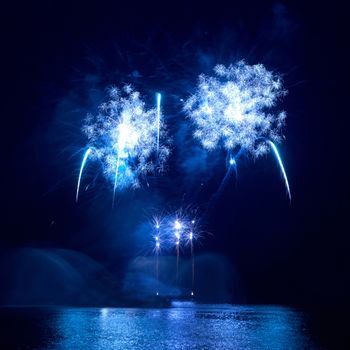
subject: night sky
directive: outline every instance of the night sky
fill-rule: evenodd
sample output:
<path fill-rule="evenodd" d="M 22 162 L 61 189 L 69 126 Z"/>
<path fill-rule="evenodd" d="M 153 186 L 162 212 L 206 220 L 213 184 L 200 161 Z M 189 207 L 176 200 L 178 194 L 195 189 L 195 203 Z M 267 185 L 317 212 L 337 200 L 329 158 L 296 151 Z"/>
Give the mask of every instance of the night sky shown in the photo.
<path fill-rule="evenodd" d="M 2 211 L 0 242 L 1 303 L 78 303 L 83 289 L 93 290 L 98 299 L 85 292 L 86 302 L 110 300 L 124 289 L 132 269 L 150 255 L 147 219 L 159 209 L 173 210 L 190 205 L 197 208 L 204 229 L 210 232 L 195 249 L 198 256 L 198 280 L 203 298 L 248 303 L 277 303 L 306 306 L 337 306 L 346 304 L 349 291 L 349 260 L 347 160 L 347 100 L 341 80 L 346 70 L 338 29 L 340 9 L 320 4 L 310 5 L 285 2 L 214 2 L 207 4 L 180 2 L 80 2 L 48 1 L 42 4 L 18 3 L 2 8 L 2 13 L 1 68 L 2 102 L 1 106 L 2 152 Z M 207 155 L 192 137 L 190 124 L 181 110 L 180 100 L 191 94 L 200 73 L 210 74 L 216 63 L 231 64 L 242 58 L 249 64 L 263 63 L 269 70 L 281 73 L 288 94 L 279 104 L 287 113 L 285 139 L 279 147 L 288 173 L 292 195 L 290 205 L 276 162 L 271 154 L 255 160 L 245 157 L 239 160 L 237 182 L 231 179 L 223 193 L 207 211 L 208 204 L 226 172 L 225 152 L 218 150 Z M 75 185 L 86 140 L 80 129 L 87 113 L 96 113 L 98 105 L 106 98 L 107 88 L 112 85 L 120 86 L 128 81 L 146 97 L 148 103 L 154 103 L 154 94 L 159 91 L 163 93 L 163 108 L 172 138 L 172 152 L 165 175 L 149 178 L 149 186 L 119 194 L 116 208 L 111 209 L 112 187 L 100 176 L 93 180 L 98 168 L 89 164 L 86 183 L 92 183 L 87 191 L 82 191 L 80 203 L 75 204 Z M 223 298 L 210 288 L 210 279 L 221 276 L 218 286 L 226 289 Z M 74 285 L 71 292 L 67 292 L 67 285 Z"/>

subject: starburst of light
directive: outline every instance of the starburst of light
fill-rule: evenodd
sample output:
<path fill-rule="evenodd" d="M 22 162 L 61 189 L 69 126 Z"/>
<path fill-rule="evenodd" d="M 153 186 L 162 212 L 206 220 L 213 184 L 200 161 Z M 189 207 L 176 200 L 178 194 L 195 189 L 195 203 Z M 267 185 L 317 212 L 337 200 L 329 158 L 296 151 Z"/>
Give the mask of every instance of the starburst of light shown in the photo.
<path fill-rule="evenodd" d="M 286 112 L 276 110 L 276 106 L 279 99 L 286 94 L 279 75 L 269 71 L 261 64 L 249 65 L 242 61 L 237 63 L 226 67 L 220 64 L 214 67 L 215 76 L 200 75 L 198 84 L 193 94 L 184 103 L 184 110 L 193 123 L 194 127 L 194 137 L 198 139 L 204 148 L 209 151 L 220 147 L 226 149 L 228 153 L 236 153 L 234 157 L 230 156 L 229 165 L 235 168 L 237 178 L 237 160 L 241 154 L 250 154 L 256 158 L 272 150 L 278 162 L 283 176 L 289 199 L 291 199 L 291 195 L 287 175 L 276 145 L 283 138 L 282 131 L 285 124 Z M 219 194 L 230 172 L 229 168 L 227 173 L 218 191 Z"/>
<path fill-rule="evenodd" d="M 113 183 L 114 189 L 113 193 L 128 187 L 137 188 L 141 185 L 142 179 L 148 175 L 163 171 L 170 152 L 168 145 L 168 140 L 160 108 L 160 94 L 158 94 L 157 106 L 153 108 L 148 108 L 138 92 L 133 89 L 129 84 L 120 89 L 114 87 L 109 90 L 109 100 L 100 105 L 97 116 L 88 115 L 82 130 L 88 140 L 89 149 L 91 149 L 91 158 L 98 159 L 101 163 L 104 176 Z M 81 172 L 78 180 L 80 186 Z M 84 156 L 84 167 L 87 159 Z"/>
<path fill-rule="evenodd" d="M 222 147 L 229 151 L 236 149 L 243 149 L 256 157 L 268 152 L 269 148 L 265 143 L 258 142 L 262 136 L 278 143 L 282 136 L 281 132 L 284 125 L 286 116 L 285 112 L 275 112 L 277 100 L 286 93 L 282 86 L 280 76 L 269 71 L 261 64 L 253 65 L 248 65 L 243 60 L 231 66 L 218 65 L 214 68 L 215 76 L 200 75 L 197 87 L 193 94 L 184 103 L 184 109 L 188 117 L 192 120 L 194 127 L 194 137 L 198 139 L 206 150 L 212 150 L 218 147 Z"/>

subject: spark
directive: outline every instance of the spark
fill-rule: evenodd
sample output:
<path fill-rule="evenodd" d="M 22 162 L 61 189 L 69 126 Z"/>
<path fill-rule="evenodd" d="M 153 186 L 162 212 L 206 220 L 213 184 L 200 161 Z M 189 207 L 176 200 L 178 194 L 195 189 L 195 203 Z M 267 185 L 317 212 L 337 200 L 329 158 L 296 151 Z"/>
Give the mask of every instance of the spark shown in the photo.
<path fill-rule="evenodd" d="M 115 177 L 113 192 L 113 196 L 112 207 L 114 207 L 115 194 L 117 185 L 118 174 L 119 170 L 120 161 L 120 157 L 119 152 L 118 152 L 116 168 Z"/>
<path fill-rule="evenodd" d="M 83 171 L 84 168 L 87 161 L 88 157 L 91 152 L 91 148 L 88 148 L 84 155 L 81 165 L 78 180 L 76 194 L 76 202 L 78 202 L 79 196 L 80 184 Z"/>
<path fill-rule="evenodd" d="M 235 180 L 237 184 L 238 174 L 237 167 L 237 163 L 235 158 L 231 156 L 229 160 L 229 166 L 227 171 L 230 172 L 231 169 L 233 169 L 235 174 Z M 238 157 L 239 155 L 240 154 L 235 155 Z"/>
<path fill-rule="evenodd" d="M 156 217 L 154 220 L 155 227 L 158 231 L 160 228 L 160 223 L 158 219 Z"/>
<path fill-rule="evenodd" d="M 156 215 L 151 218 L 151 226 L 154 226 L 158 232 L 161 226 L 161 223 L 163 219 L 162 216 L 158 215 Z"/>
<path fill-rule="evenodd" d="M 180 230 L 182 228 L 182 224 L 177 220 L 176 219 L 174 226 L 175 230 Z"/>
<path fill-rule="evenodd" d="M 286 172 L 281 158 L 278 150 L 276 146 L 272 141 L 268 140 L 267 141 L 267 142 L 271 147 L 277 160 L 281 171 L 285 182 L 285 184 L 289 198 L 290 202 L 291 200 L 291 194 L 288 180 Z"/>

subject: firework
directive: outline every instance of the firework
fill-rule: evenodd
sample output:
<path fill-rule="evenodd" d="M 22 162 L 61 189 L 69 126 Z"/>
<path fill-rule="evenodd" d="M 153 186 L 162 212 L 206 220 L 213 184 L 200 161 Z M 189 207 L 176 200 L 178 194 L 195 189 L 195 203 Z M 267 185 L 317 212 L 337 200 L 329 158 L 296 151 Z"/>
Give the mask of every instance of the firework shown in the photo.
<path fill-rule="evenodd" d="M 195 92 L 184 104 L 184 110 L 193 123 L 195 128 L 194 137 L 198 139 L 206 150 L 212 150 L 218 147 L 223 147 L 229 151 L 242 148 L 256 156 L 260 156 L 268 151 L 257 141 L 259 137 L 265 137 L 275 142 L 281 141 L 281 130 L 284 124 L 286 116 L 285 112 L 273 113 L 273 109 L 279 97 L 283 96 L 285 92 L 282 88 L 282 84 L 279 76 L 270 72 L 261 64 L 250 66 L 241 61 L 228 67 L 217 65 L 214 70 L 216 76 L 210 77 L 203 74 L 199 76 L 199 81 Z"/>
<path fill-rule="evenodd" d="M 97 116 L 88 115 L 82 130 L 88 140 L 89 149 L 94 148 L 94 157 L 101 162 L 103 173 L 107 180 L 113 182 L 113 203 L 116 191 L 124 189 L 128 187 L 137 188 L 141 185 L 142 179 L 148 175 L 163 171 L 166 160 L 169 155 L 168 141 L 160 109 L 160 93 L 157 99 L 157 108 L 148 109 L 139 92 L 135 91 L 130 85 L 126 85 L 122 89 L 110 88 L 108 101 L 99 106 L 99 112 Z M 81 180 L 81 175 L 78 182 L 78 186 Z"/>
<path fill-rule="evenodd" d="M 209 151 L 219 148 L 223 148 L 229 153 L 229 166 L 225 177 L 215 195 L 223 189 L 232 169 L 235 171 L 237 181 L 237 160 L 241 154 L 249 154 L 256 158 L 268 152 L 272 149 L 277 159 L 284 178 L 289 197 L 291 198 L 287 176 L 275 143 L 282 141 L 282 129 L 285 125 L 286 113 L 282 111 L 276 111 L 277 101 L 287 93 L 283 88 L 280 76 L 267 70 L 262 64 L 248 65 L 243 60 L 233 65 L 228 66 L 218 65 L 214 68 L 215 76 L 200 75 L 198 84 L 194 94 L 184 102 L 184 111 L 194 124 L 194 137 L 199 140 L 203 147 Z"/>
<path fill-rule="evenodd" d="M 195 258 L 194 250 L 195 242 L 201 238 L 203 231 L 198 230 L 200 227 L 199 222 L 194 216 L 198 211 L 194 208 L 189 206 L 161 216 L 157 215 L 152 217 L 150 224 L 152 232 L 152 239 L 153 251 L 155 258 L 156 276 L 157 284 L 159 284 L 159 275 L 160 249 L 170 252 L 175 248 L 176 260 L 176 273 L 175 278 L 176 284 L 180 284 L 180 255 L 182 248 L 189 247 L 192 268 L 191 269 L 191 273 L 192 277 L 191 282 L 191 295 L 194 295 Z"/>

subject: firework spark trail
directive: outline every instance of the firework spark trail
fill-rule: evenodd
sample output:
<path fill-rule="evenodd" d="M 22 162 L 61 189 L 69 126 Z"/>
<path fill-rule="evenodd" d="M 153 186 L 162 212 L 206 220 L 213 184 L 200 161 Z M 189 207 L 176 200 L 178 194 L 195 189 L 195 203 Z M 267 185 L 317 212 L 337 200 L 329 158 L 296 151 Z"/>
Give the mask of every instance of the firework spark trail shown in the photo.
<path fill-rule="evenodd" d="M 159 92 L 157 95 L 157 153 L 159 153 L 159 149 L 160 135 L 160 119 L 161 109 L 160 111 L 161 105 L 161 95 Z"/>
<path fill-rule="evenodd" d="M 194 248 L 193 243 L 191 238 L 191 251 L 192 267 L 192 285 L 191 296 L 195 295 L 194 294 L 194 283 L 195 269 L 194 252 Z"/>
<path fill-rule="evenodd" d="M 176 241 L 176 283 L 178 286 L 179 280 L 179 268 L 180 250 L 180 242 L 181 236 L 180 231 L 182 228 L 182 224 L 177 220 L 176 220 L 174 225 Z"/>
<path fill-rule="evenodd" d="M 159 290 L 158 286 L 159 288 L 159 252 L 157 248 L 156 255 L 156 274 L 157 286 L 157 290 L 156 294 L 158 295 L 159 293 L 158 288 Z"/>
<path fill-rule="evenodd" d="M 127 139 L 130 135 L 130 133 L 128 125 L 124 123 L 124 121 L 122 121 L 122 122 L 118 127 L 118 133 L 119 131 L 118 140 L 118 144 L 117 159 L 116 166 L 114 183 L 113 196 L 112 207 L 114 207 L 115 195 L 115 190 L 116 192 L 118 178 L 120 163 L 120 158 L 122 153 L 125 152 L 125 147 Z"/>
<path fill-rule="evenodd" d="M 113 193 L 112 208 L 114 208 L 115 196 L 115 194 L 117 186 L 117 182 L 119 169 L 120 163 L 120 155 L 118 151 L 117 163 L 116 164 L 116 168 L 114 184 Z"/>
<path fill-rule="evenodd" d="M 193 230 L 194 220 L 192 220 L 191 223 L 191 230 L 189 235 L 190 245 L 191 254 L 192 270 L 192 275 L 191 296 L 194 296 L 194 284 L 195 268 L 194 253 L 193 234 Z"/>
<path fill-rule="evenodd" d="M 156 274 L 157 286 L 157 290 L 156 294 L 158 295 L 159 293 L 158 288 L 159 290 L 159 252 L 160 248 L 159 243 L 158 241 L 156 244 Z"/>
<path fill-rule="evenodd" d="M 223 192 L 226 187 L 227 184 L 233 173 L 235 177 L 235 182 L 237 185 L 238 178 L 238 174 L 237 163 L 240 157 L 243 153 L 243 149 L 241 149 L 237 152 L 235 156 L 229 153 L 228 152 L 226 160 L 227 167 L 227 171 L 216 192 L 212 195 L 208 205 L 207 210 L 205 214 L 210 213 L 211 209 L 218 199 Z"/>
<path fill-rule="evenodd" d="M 155 239 L 156 243 L 155 249 L 156 255 L 156 271 L 157 289 L 156 294 L 158 297 L 159 293 L 159 262 L 160 244 L 160 225 L 157 223 L 156 227 L 157 231 Z"/>
<path fill-rule="evenodd" d="M 281 158 L 278 150 L 275 144 L 270 140 L 266 140 L 266 141 L 271 147 L 278 162 L 281 172 L 283 176 L 286 188 L 289 198 L 289 199 L 291 203 L 291 194 L 288 180 L 286 172 Z"/>
<path fill-rule="evenodd" d="M 176 250 L 176 285 L 178 285 L 179 281 L 179 243 L 177 243 Z"/>
<path fill-rule="evenodd" d="M 91 152 L 91 148 L 88 148 L 84 155 L 81 165 L 78 180 L 76 194 L 76 202 L 78 202 L 79 197 L 79 193 L 81 180 L 82 174 L 89 155 Z"/>

